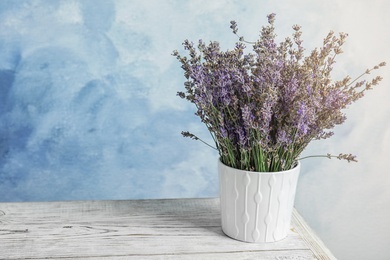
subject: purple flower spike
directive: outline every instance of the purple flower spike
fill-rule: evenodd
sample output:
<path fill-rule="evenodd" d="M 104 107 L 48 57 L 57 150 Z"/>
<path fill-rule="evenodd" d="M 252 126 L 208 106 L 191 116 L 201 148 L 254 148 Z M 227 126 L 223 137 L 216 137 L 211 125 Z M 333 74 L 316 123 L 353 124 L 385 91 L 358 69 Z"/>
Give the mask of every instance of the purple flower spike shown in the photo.
<path fill-rule="evenodd" d="M 236 21 L 231 21 L 230 27 L 239 40 L 232 50 L 222 51 L 218 42 L 211 42 L 207 45 L 200 39 L 196 48 L 193 43 L 187 40 L 183 42 L 184 49 L 188 52 L 188 56 L 181 56 L 177 50 L 172 53 L 180 62 L 186 79 L 185 90 L 177 93 L 179 97 L 194 103 L 197 109 L 196 114 L 207 127 L 213 138 L 222 161 L 227 165 L 245 170 L 268 171 L 279 171 L 289 169 L 295 165 L 301 153 L 313 139 L 325 139 L 333 135 L 332 128 L 343 123 L 346 119 L 343 109 L 364 96 L 365 92 L 379 83 L 382 78 L 378 76 L 368 82 L 360 78 L 386 65 L 382 62 L 353 80 L 348 76 L 338 81 L 332 80 L 331 74 L 336 57 L 343 52 L 341 48 L 348 34 L 341 33 L 338 37 L 331 31 L 324 39 L 322 47 L 314 49 L 305 58 L 305 51 L 301 37 L 301 26 L 293 25 L 293 35 L 277 45 L 274 25 L 275 13 L 267 15 L 268 25 L 261 28 L 260 37 L 256 42 L 249 42 L 237 34 L 238 30 Z M 349 154 L 340 154 L 337 158 L 355 162 L 355 157 Z M 246 44 L 251 44 L 252 52 L 246 51 Z M 192 135 L 185 132 L 185 136 L 198 140 Z"/>

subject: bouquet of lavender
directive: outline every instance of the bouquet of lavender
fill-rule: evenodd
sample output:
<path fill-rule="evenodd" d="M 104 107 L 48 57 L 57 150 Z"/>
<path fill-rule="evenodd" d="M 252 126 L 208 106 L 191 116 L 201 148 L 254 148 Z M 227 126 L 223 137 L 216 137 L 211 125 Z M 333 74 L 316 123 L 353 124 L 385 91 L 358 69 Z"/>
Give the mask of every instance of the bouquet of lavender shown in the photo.
<path fill-rule="evenodd" d="M 369 81 L 361 80 L 361 77 L 385 65 L 383 62 L 366 71 L 353 80 L 348 76 L 338 81 L 331 80 L 331 74 L 336 56 L 342 52 L 341 47 L 348 35 L 341 33 L 337 36 L 331 31 L 324 40 L 321 48 L 315 49 L 305 58 L 302 43 L 300 26 L 294 25 L 292 38 L 287 38 L 278 45 L 275 41 L 274 24 L 275 14 L 269 14 L 267 26 L 262 27 L 259 39 L 255 42 L 249 42 L 238 35 L 236 22 L 231 21 L 231 29 L 240 39 L 233 50 L 221 51 L 218 41 L 207 45 L 200 39 L 196 49 L 193 43 L 186 40 L 183 44 L 190 57 L 180 55 L 177 50 L 172 53 L 181 63 L 186 79 L 184 92 L 178 92 L 178 96 L 194 103 L 197 109 L 196 114 L 207 127 L 214 141 L 222 162 L 231 167 L 243 170 L 269 172 L 288 170 L 294 168 L 301 153 L 312 140 L 328 138 L 333 135 L 332 128 L 344 122 L 346 117 L 342 110 L 364 96 L 365 91 L 369 90 L 381 80 L 380 75 Z M 327 154 L 327 158 L 335 157 L 349 161 L 356 161 L 352 154 L 341 154 L 334 156 Z M 253 45 L 253 52 L 244 53 L 245 43 Z M 181 132 L 184 136 L 199 140 L 198 137 L 188 132 Z"/>

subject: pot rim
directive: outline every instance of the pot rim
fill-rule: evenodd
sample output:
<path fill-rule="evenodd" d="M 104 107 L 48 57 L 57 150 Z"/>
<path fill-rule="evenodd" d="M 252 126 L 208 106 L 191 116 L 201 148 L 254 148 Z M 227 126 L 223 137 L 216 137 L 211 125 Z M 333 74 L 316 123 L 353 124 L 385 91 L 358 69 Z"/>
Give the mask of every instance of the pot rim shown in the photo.
<path fill-rule="evenodd" d="M 295 167 L 294 167 L 291 169 L 283 171 L 269 172 L 263 172 L 253 171 L 243 170 L 231 167 L 225 164 L 221 161 L 221 157 L 220 159 L 219 157 L 218 162 L 222 167 L 228 168 L 237 172 L 245 173 L 258 174 L 268 174 L 273 175 L 284 174 L 295 171 L 299 171 L 300 170 L 300 166 L 301 164 L 299 160 L 297 160 Z"/>

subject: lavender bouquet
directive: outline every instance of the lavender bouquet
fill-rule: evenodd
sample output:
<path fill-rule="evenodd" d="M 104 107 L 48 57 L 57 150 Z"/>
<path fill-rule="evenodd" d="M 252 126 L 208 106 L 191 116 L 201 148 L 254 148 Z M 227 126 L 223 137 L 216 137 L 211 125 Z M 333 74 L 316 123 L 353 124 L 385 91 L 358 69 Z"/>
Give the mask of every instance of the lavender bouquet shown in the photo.
<path fill-rule="evenodd" d="M 337 36 L 331 31 L 324 40 L 322 48 L 314 49 L 308 56 L 304 56 L 305 50 L 302 46 L 300 26 L 294 24 L 292 38 L 287 38 L 278 45 L 275 41 L 274 22 L 276 14 L 269 14 L 267 26 L 262 27 L 259 39 L 255 42 L 249 42 L 237 34 L 237 24 L 233 20 L 230 27 L 240 39 L 233 50 L 221 51 L 218 41 L 206 45 L 201 39 L 196 48 L 192 42 L 185 40 L 183 44 L 190 57 L 180 55 L 177 50 L 172 53 L 181 62 L 185 77 L 185 92 L 178 92 L 178 96 L 194 103 L 197 109 L 196 114 L 207 127 L 214 141 L 222 162 L 231 167 L 243 170 L 265 172 L 283 171 L 295 167 L 301 153 L 312 140 L 328 138 L 334 134 L 330 129 L 344 122 L 347 116 L 341 111 L 360 98 L 382 79 L 378 76 L 369 81 L 360 79 L 379 67 L 386 66 L 384 62 L 367 70 L 355 79 L 348 76 L 341 80 L 333 81 L 331 75 L 336 56 L 342 53 L 341 48 L 348 34 L 341 33 Z M 327 153 L 326 157 L 356 161 L 355 156 L 348 154 L 331 155 Z M 181 132 L 184 136 L 204 142 L 196 136 L 188 132 Z M 254 51 L 245 53 L 246 44 L 252 45 Z"/>

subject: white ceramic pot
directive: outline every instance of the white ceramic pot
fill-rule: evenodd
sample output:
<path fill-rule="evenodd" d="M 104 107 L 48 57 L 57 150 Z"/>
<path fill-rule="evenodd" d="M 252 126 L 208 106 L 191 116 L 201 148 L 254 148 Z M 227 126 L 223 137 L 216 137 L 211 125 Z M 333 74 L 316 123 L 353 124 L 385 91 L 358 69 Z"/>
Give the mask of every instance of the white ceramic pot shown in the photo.
<path fill-rule="evenodd" d="M 241 241 L 250 242 L 274 242 L 282 239 L 286 237 L 289 229 L 294 202 L 297 183 L 300 171 L 300 163 L 294 168 L 290 170 L 281 172 L 257 172 L 245 171 L 232 168 L 225 165 L 219 160 L 218 167 L 220 182 L 220 197 L 222 228 L 223 232 L 230 237 Z"/>

